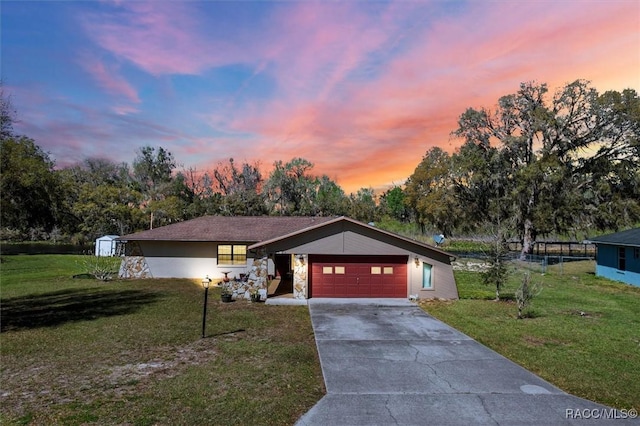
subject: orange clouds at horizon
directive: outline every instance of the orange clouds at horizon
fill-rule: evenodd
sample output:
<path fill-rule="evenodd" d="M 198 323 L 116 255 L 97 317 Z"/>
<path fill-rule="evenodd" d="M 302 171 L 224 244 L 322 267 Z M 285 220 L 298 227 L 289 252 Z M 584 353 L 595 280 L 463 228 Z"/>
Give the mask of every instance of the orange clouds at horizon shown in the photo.
<path fill-rule="evenodd" d="M 379 190 L 403 183 L 419 163 L 427 150 L 438 145 L 450 153 L 463 142 L 451 139 L 450 133 L 456 129 L 457 118 L 466 108 L 493 107 L 500 96 L 516 92 L 521 82 L 534 81 L 547 83 L 552 94 L 562 86 L 577 79 L 587 79 L 600 91 L 640 87 L 640 32 L 632 30 L 639 24 L 638 7 L 631 4 L 598 4 L 590 10 L 576 8 L 569 4 L 561 4 L 562 12 L 549 18 L 549 12 L 532 3 L 522 8 L 510 3 L 499 3 L 487 11 L 478 4 L 466 22 L 441 22 L 431 31 L 423 32 L 407 53 L 391 60 L 384 75 L 372 82 L 351 84 L 347 87 L 346 104 L 319 103 L 280 109 L 275 117 L 267 112 L 260 119 L 266 122 L 281 123 L 288 140 L 297 141 L 299 149 L 284 141 L 278 148 L 268 148 L 263 151 L 284 160 L 294 156 L 301 156 L 315 163 L 315 173 L 333 176 L 348 194 L 368 185 Z M 456 39 L 454 34 L 462 28 L 472 27 L 471 21 L 479 22 L 481 38 L 470 35 Z M 505 33 L 501 25 L 493 25 L 502 15 L 512 17 Z M 273 129 L 266 135 L 277 140 L 284 135 Z M 318 127 L 326 135 L 319 142 L 315 136 Z M 450 44 L 444 45 L 437 42 L 443 38 L 455 40 Z M 578 23 L 569 23 L 565 17 L 572 14 Z M 523 29 L 517 23 L 525 23 Z"/>

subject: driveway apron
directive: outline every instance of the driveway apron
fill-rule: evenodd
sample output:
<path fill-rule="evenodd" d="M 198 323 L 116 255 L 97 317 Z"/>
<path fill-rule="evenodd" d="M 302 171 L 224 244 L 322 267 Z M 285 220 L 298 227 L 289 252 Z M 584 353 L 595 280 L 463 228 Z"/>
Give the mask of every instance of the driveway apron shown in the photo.
<path fill-rule="evenodd" d="M 430 316 L 413 303 L 403 299 L 309 299 L 309 307 L 327 393 L 313 408 L 299 419 L 296 425 L 475 425 L 638 424 L 637 419 L 621 419 L 620 413 L 609 408 L 568 394 L 460 332 Z"/>

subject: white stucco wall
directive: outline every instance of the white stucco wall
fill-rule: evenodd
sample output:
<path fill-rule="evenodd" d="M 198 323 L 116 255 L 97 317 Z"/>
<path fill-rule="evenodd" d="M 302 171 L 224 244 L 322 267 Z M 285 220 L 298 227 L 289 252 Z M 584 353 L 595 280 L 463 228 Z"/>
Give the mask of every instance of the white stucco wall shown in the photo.
<path fill-rule="evenodd" d="M 211 242 L 178 242 L 156 241 L 144 241 L 139 243 L 141 251 L 146 261 L 151 276 L 155 278 L 187 278 L 200 279 L 208 276 L 215 282 L 225 277 L 224 271 L 228 273 L 229 278 L 238 277 L 242 274 L 249 274 L 255 258 L 249 256 L 243 265 L 217 265 L 217 243 Z M 273 261 L 269 259 L 268 274 L 274 274 L 275 269 Z"/>

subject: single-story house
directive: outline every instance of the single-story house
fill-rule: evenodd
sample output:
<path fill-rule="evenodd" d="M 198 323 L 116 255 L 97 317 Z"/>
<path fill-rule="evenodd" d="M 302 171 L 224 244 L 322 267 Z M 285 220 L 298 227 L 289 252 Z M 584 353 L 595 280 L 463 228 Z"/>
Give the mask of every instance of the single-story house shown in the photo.
<path fill-rule="evenodd" d="M 589 241 L 597 246 L 596 265 L 596 275 L 636 286 L 640 286 L 640 228 L 637 228 L 589 239 Z"/>
<path fill-rule="evenodd" d="M 120 237 L 126 244 L 126 252 L 120 271 L 120 277 L 168 277 L 200 279 L 207 276 L 216 281 L 234 277 L 247 284 L 235 291 L 240 296 L 248 295 L 249 291 L 257 288 L 272 295 L 285 292 L 296 299 L 305 300 L 312 297 L 348 298 L 352 297 L 389 298 L 458 299 L 458 294 L 451 264 L 454 257 L 441 249 L 375 227 L 346 217 L 245 217 L 205 216 L 199 218 Z"/>
<path fill-rule="evenodd" d="M 120 237 L 116 235 L 107 235 L 100 237 L 95 240 L 95 256 L 112 256 L 116 255 L 116 247 L 117 239 Z"/>

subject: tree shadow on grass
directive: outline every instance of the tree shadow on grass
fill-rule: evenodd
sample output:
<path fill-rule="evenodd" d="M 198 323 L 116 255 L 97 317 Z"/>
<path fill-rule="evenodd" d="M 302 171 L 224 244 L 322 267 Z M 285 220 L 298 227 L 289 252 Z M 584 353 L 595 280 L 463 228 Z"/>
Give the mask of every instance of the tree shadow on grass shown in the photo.
<path fill-rule="evenodd" d="M 44 327 L 51 327 L 70 322 L 94 320 L 101 317 L 105 317 L 129 314 L 138 310 L 143 306 L 154 302 L 158 299 L 159 295 L 138 290 L 72 289 L 29 296 L 16 297 L 2 300 L 0 332 L 15 331 Z"/>

